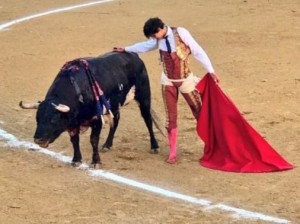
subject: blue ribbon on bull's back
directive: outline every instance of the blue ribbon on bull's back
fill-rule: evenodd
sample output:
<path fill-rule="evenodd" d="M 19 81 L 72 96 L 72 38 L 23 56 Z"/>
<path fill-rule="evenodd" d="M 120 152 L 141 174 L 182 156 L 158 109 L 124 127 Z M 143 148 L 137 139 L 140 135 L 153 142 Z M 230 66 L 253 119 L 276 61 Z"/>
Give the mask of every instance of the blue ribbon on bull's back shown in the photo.
<path fill-rule="evenodd" d="M 96 79 L 92 85 L 93 93 L 95 97 L 96 101 L 96 115 L 98 116 L 102 116 L 103 114 L 103 108 L 105 107 L 108 112 L 110 111 L 111 107 L 103 92 L 100 87 Z"/>
<path fill-rule="evenodd" d="M 111 107 L 103 92 L 94 76 L 90 70 L 88 61 L 84 59 L 77 59 L 70 62 L 68 62 L 63 66 L 62 70 L 78 71 L 79 70 L 79 66 L 83 66 L 86 72 L 93 94 L 95 101 L 95 114 L 97 117 L 102 119 L 103 124 L 105 123 L 103 115 L 104 114 L 103 107 L 104 109 L 104 106 L 108 113 L 108 117 L 110 125 L 112 126 L 113 124 L 113 115 L 111 111 Z"/>
<path fill-rule="evenodd" d="M 112 127 L 113 115 L 111 111 L 111 107 L 102 90 L 99 85 L 97 81 L 94 77 L 89 68 L 89 65 L 87 61 L 83 59 L 80 59 L 80 61 L 84 66 L 87 73 L 87 75 L 91 84 L 92 89 L 95 100 L 96 115 L 97 117 L 101 117 L 103 125 L 105 123 L 103 115 L 103 107 L 104 109 L 104 106 L 108 113 L 109 122 Z"/>

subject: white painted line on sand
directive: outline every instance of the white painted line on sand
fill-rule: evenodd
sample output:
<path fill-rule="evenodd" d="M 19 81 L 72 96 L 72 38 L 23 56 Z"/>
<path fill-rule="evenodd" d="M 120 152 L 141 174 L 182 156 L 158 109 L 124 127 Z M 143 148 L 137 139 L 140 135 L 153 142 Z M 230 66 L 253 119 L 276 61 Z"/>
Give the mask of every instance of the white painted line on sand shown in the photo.
<path fill-rule="evenodd" d="M 218 204 L 214 204 L 210 201 L 205 199 L 201 199 L 191 196 L 171 191 L 155 186 L 120 176 L 110 172 L 104 170 L 98 169 L 92 169 L 86 164 L 82 164 L 78 169 L 86 170 L 89 175 L 97 178 L 101 178 L 118 183 L 126 185 L 142 190 L 157 194 L 166 197 L 189 203 L 200 206 L 204 211 L 209 210 L 217 210 L 217 209 L 228 212 L 233 218 L 253 220 L 268 221 L 274 223 L 284 224 L 290 222 L 288 220 L 274 217 L 266 215 L 261 213 L 249 211 L 243 209 L 237 208 L 220 203 Z M 1 129 L 0 130 L 0 142 L 4 140 L 4 146 L 13 148 L 33 149 L 37 152 L 50 156 L 62 162 L 67 163 L 71 163 L 71 157 L 67 156 L 42 148 L 35 144 L 25 141 L 21 141 L 11 134 Z M 0 146 L 3 146 L 1 143 Z"/>
<path fill-rule="evenodd" d="M 4 29 L 19 23 L 30 20 L 40 17 L 52 14 L 57 13 L 63 12 L 79 8 L 86 7 L 107 2 L 114 1 L 112 0 L 102 0 L 100 1 L 95 1 L 81 4 L 62 8 L 56 9 L 49 11 L 44 12 L 17 19 L 3 24 L 0 24 L 0 31 Z"/>

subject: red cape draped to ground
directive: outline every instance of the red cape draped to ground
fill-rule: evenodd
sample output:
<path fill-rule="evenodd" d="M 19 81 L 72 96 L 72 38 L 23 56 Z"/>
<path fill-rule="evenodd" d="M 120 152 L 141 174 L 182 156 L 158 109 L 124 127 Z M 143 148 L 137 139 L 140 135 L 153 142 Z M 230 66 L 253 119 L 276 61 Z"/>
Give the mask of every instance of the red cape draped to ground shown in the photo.
<path fill-rule="evenodd" d="M 248 123 L 234 104 L 224 93 L 218 85 L 216 85 L 211 76 L 207 74 L 196 86 L 197 90 L 201 93 L 202 103 L 202 108 L 197 123 L 197 130 L 199 137 L 205 142 L 203 158 L 200 158 L 200 164 L 208 168 L 219 170 L 234 172 L 243 172 L 250 173 L 267 172 L 287 170 L 294 167 L 280 156 L 260 134 Z"/>

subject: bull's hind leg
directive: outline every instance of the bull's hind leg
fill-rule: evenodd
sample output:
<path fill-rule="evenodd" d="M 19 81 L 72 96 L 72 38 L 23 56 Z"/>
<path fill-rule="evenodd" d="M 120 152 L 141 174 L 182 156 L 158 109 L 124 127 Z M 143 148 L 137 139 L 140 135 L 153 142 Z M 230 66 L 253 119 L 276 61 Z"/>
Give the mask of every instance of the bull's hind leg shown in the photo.
<path fill-rule="evenodd" d="M 159 147 L 156 139 L 154 133 L 153 128 L 152 115 L 151 117 L 150 107 L 146 106 L 140 104 L 140 107 L 141 113 L 147 127 L 150 137 L 151 151 L 149 152 L 154 153 L 158 153 L 158 151 Z"/>
<path fill-rule="evenodd" d="M 152 153 L 158 153 L 159 149 L 159 147 L 156 139 L 154 133 L 153 128 L 153 124 L 151 112 L 150 94 L 150 90 L 148 94 L 147 93 L 147 89 L 145 89 L 141 90 L 137 88 L 136 93 L 136 99 L 139 104 L 140 111 L 148 130 L 150 137 L 151 150 L 149 151 Z"/>
<path fill-rule="evenodd" d="M 92 129 L 90 137 L 90 142 L 92 146 L 93 150 L 92 161 L 91 163 L 94 168 L 96 168 L 97 165 L 101 164 L 101 161 L 100 156 L 98 151 L 98 147 L 100 135 L 102 127 L 102 123 L 101 119 L 94 119 L 91 124 L 91 129 Z"/>

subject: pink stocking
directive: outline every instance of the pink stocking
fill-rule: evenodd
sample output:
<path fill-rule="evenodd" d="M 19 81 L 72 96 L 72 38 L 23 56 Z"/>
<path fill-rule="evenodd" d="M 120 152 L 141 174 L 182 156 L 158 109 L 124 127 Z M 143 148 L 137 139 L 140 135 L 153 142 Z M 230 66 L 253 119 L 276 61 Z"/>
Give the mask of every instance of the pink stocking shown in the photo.
<path fill-rule="evenodd" d="M 177 159 L 177 128 L 173 128 L 175 129 L 171 129 L 168 133 L 169 147 L 169 156 L 167 162 L 171 164 L 175 163 Z"/>

